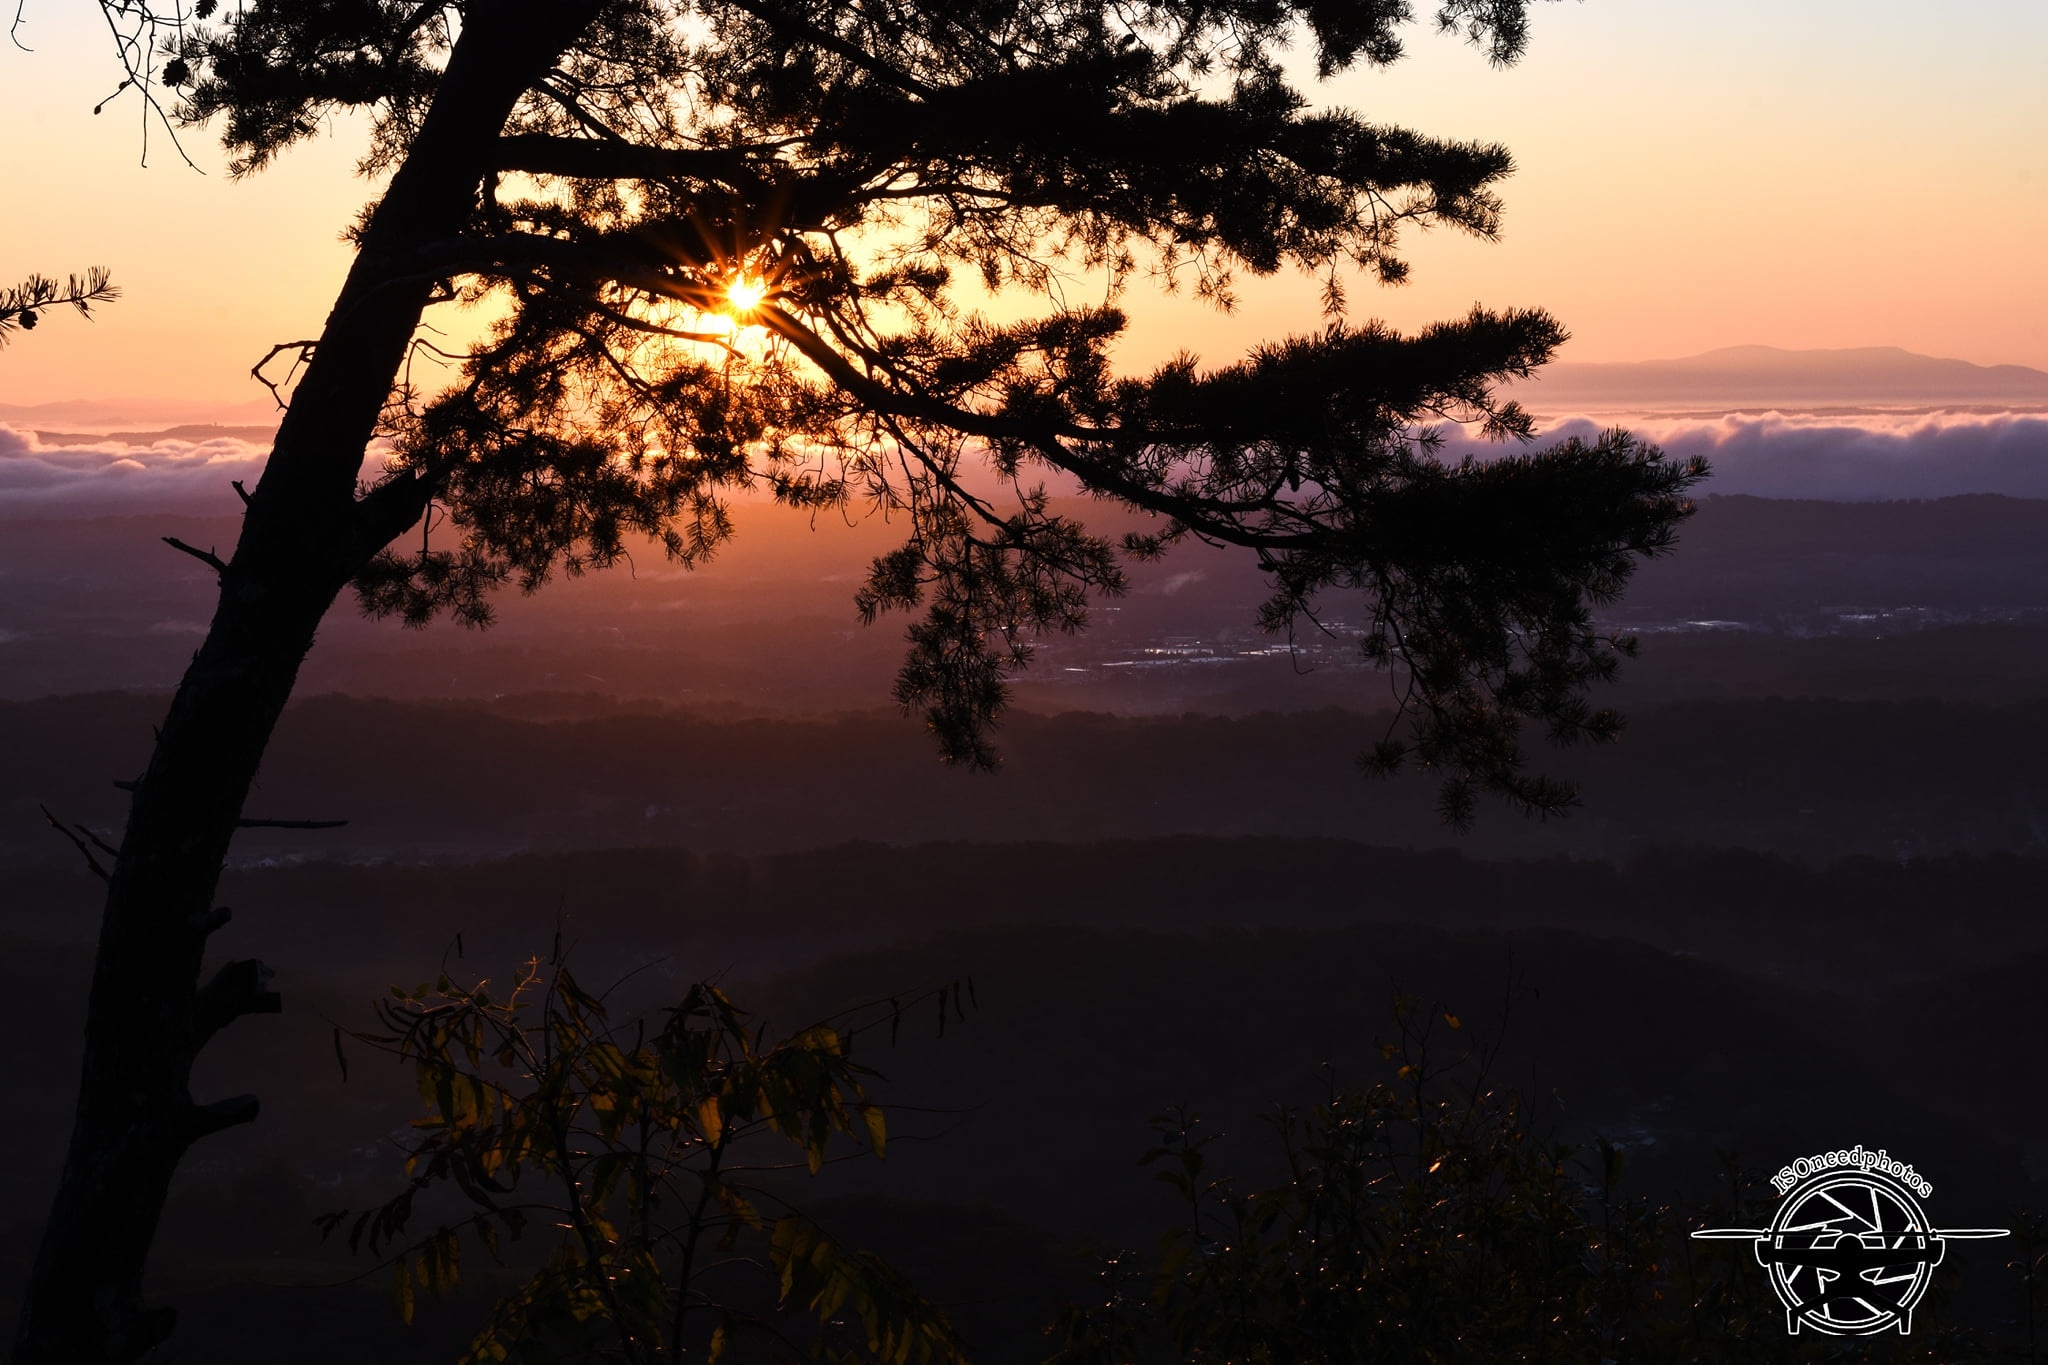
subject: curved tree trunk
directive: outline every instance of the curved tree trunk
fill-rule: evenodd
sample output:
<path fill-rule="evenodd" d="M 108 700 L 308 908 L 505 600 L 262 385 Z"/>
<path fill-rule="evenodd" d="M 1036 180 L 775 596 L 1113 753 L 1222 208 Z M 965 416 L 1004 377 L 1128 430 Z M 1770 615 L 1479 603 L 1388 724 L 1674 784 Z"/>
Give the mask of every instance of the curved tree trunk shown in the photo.
<path fill-rule="evenodd" d="M 207 638 L 185 674 L 138 787 L 108 886 L 89 1001 L 80 1089 L 67 1157 L 23 1305 L 14 1358 L 18 1365 L 135 1361 L 171 1330 L 172 1310 L 143 1308 L 141 1278 L 171 1178 L 187 1147 L 205 1135 L 256 1118 L 254 1095 L 197 1103 L 189 1093 L 190 1066 L 211 1035 L 240 1015 L 280 1008 L 260 961 L 229 962 L 202 988 L 199 979 L 207 936 L 227 918 L 211 901 L 248 790 L 323 614 L 371 556 L 419 519 L 429 492 L 421 483 L 393 483 L 359 499 L 356 480 L 362 456 L 434 282 L 408 273 L 406 259 L 426 244 L 456 236 L 470 219 L 496 138 L 515 103 L 588 23 L 592 4 L 500 0 L 473 6 L 425 122 L 378 208 L 252 495 Z"/>

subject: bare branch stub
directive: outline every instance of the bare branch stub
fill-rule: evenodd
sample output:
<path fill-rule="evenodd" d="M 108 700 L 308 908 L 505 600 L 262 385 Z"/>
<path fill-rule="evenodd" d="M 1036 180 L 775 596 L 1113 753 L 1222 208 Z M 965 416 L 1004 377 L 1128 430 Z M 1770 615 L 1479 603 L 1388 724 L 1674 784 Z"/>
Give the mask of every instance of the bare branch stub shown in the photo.
<path fill-rule="evenodd" d="M 295 379 L 300 368 L 306 363 L 318 343 L 313 338 L 274 344 L 251 369 L 250 374 L 268 390 L 281 411 L 290 408 L 283 392 Z M 288 351 L 297 352 L 290 369 L 282 381 L 273 381 L 264 372 L 268 365 L 280 355 Z M 241 491 L 238 483 L 237 492 Z"/>
<path fill-rule="evenodd" d="M 219 574 L 225 574 L 229 565 L 210 550 L 202 550 L 173 536 L 162 536 L 162 541 L 176 550 L 198 559 Z"/>
<path fill-rule="evenodd" d="M 86 862 L 90 870 L 103 881 L 111 880 L 111 874 L 94 855 L 92 846 L 96 845 L 111 856 L 118 857 L 118 851 L 83 826 L 70 826 L 53 814 L 47 806 L 38 806 L 48 824 L 71 842 Z"/>
<path fill-rule="evenodd" d="M 193 1009 L 193 1028 L 203 1037 L 209 1037 L 237 1019 L 248 1014 L 281 1012 L 281 996 L 269 987 L 276 974 L 268 965 L 257 959 L 240 959 L 225 963 L 199 992 Z"/>

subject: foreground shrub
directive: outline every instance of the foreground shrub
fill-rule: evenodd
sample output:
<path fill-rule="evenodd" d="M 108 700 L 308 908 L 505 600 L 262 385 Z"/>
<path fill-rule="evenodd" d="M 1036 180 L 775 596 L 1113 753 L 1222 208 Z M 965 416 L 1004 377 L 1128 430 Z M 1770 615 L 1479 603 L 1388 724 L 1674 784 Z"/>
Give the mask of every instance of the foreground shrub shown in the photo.
<path fill-rule="evenodd" d="M 533 961 L 517 973 L 509 993 L 440 979 L 379 1003 L 380 1031 L 353 1036 L 413 1066 L 426 1113 L 414 1122 L 405 1189 L 379 1208 L 326 1215 L 323 1229 L 389 1259 L 399 1308 L 410 1318 L 415 1291 L 445 1293 L 459 1283 L 465 1244 L 526 1272 L 463 1357 L 464 1365 L 609 1359 L 642 1365 L 692 1360 L 791 1358 L 952 1365 L 966 1355 L 947 1319 L 879 1258 L 842 1246 L 773 1191 L 773 1173 L 799 1163 L 814 1175 L 827 1160 L 885 1152 L 885 1115 L 862 1087 L 874 1073 L 850 1057 L 854 1034 L 897 1016 L 897 1003 L 815 1024 L 772 1044 L 716 986 L 697 984 L 658 1022 L 612 1023 L 603 1000 L 580 987 L 566 967 Z M 412 1232 L 421 1208 L 453 1211 L 424 1236 Z M 507 1246 L 538 1230 L 544 1253 L 521 1255 Z"/>
<path fill-rule="evenodd" d="M 1730 1208 L 1675 1209 L 1621 1194 L 1622 1150 L 1606 1142 L 1581 1149 L 1543 1139 L 1523 1099 L 1486 1083 L 1495 1048 L 1466 1041 L 1457 1015 L 1397 999 L 1398 1041 L 1383 1047 L 1393 1078 L 1362 1088 L 1337 1088 L 1307 1112 L 1279 1110 L 1270 1131 L 1287 1176 L 1277 1184 L 1245 1194 L 1210 1170 L 1213 1136 L 1185 1109 L 1154 1120 L 1160 1141 L 1141 1159 L 1185 1201 L 1185 1221 L 1165 1233 L 1154 1258 L 1123 1252 L 1106 1258 L 1095 1301 L 1070 1308 L 1054 1327 L 1051 1365 L 1364 1365 L 1616 1364 L 1685 1362 L 2038 1360 L 2030 1345 L 2006 1344 L 1940 1323 L 1941 1279 L 1907 1340 L 1788 1337 L 1784 1312 L 1745 1247 L 1704 1246 L 1689 1239 L 1691 1229 L 1738 1222 Z M 1731 1203 L 1767 1198 L 1744 1179 L 1730 1158 Z M 2039 1304 L 2032 1241 L 2027 1242 L 2029 1320 Z"/>

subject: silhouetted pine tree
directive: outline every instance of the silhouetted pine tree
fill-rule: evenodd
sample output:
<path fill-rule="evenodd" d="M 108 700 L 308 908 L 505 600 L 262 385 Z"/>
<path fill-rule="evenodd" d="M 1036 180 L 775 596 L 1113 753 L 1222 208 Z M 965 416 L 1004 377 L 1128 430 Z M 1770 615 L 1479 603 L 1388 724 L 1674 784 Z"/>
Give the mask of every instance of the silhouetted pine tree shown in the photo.
<path fill-rule="evenodd" d="M 135 88 L 174 121 L 215 122 L 245 174 L 352 110 L 375 129 L 366 168 L 384 187 L 350 234 L 358 253 L 319 338 L 279 347 L 299 364 L 287 411 L 231 558 L 191 550 L 220 573 L 217 613 L 166 717 L 110 870 L 75 1131 L 20 1329 L 18 1361 L 132 1361 L 170 1330 L 169 1312 L 142 1309 L 141 1275 L 170 1175 L 193 1141 L 257 1114 L 253 1096 L 196 1104 L 187 1087 L 194 1055 L 236 1016 L 278 1007 L 260 962 L 237 961 L 200 986 L 215 883 L 264 749 L 325 611 L 352 584 L 372 611 L 484 621 L 491 588 L 613 564 L 639 534 L 695 565 L 727 536 L 723 491 L 763 485 L 796 508 L 878 507 L 903 520 L 906 544 L 875 563 L 858 608 L 918 611 L 896 696 L 925 713 L 947 758 L 992 763 L 989 730 L 1035 633 L 1081 627 L 1090 593 L 1121 589 L 1120 555 L 1151 557 L 1188 536 L 1243 547 L 1272 578 L 1263 625 L 1285 630 L 1333 591 L 1364 596 L 1369 657 L 1406 666 L 1407 724 L 1368 757 L 1383 772 L 1417 760 L 1441 776 L 1444 813 L 1464 821 L 1483 790 L 1550 812 L 1571 793 L 1522 767 L 1524 722 L 1559 740 L 1612 735 L 1617 720 L 1584 697 L 1628 646 L 1597 633 L 1588 608 L 1619 593 L 1636 557 L 1668 546 L 1702 466 L 1673 463 L 1623 433 L 1480 464 L 1440 464 L 1428 422 L 1467 420 L 1495 438 L 1528 438 L 1531 420 L 1494 387 L 1547 361 L 1565 332 L 1541 311 L 1475 312 L 1411 335 L 1339 319 L 1345 270 L 1401 280 L 1398 234 L 1412 224 L 1494 235 L 1510 155 L 1499 145 L 1445 141 L 1310 105 L 1281 63 L 1291 44 L 1322 75 L 1397 60 L 1409 5 L 1376 0 L 264 0 L 157 11 L 145 0 L 105 0 Z M 1109 359 L 1130 287 L 1182 285 L 1227 304 L 1236 270 L 1320 275 L 1331 311 L 1320 327 L 1213 370 L 1183 358 L 1148 374 L 1118 374 Z M 503 317 L 442 392 L 418 381 L 423 310 L 455 299 L 495 301 Z M 1443 0 L 1436 21 L 1505 63 L 1524 48 L 1525 0 Z M 1051 475 L 1159 520 L 1114 544 L 1055 510 L 1040 484 Z M 973 312 L 958 279 L 1033 293 L 1038 314 L 1007 323 Z M 1107 302 L 1061 305 L 1061 269 L 1102 272 Z M 458 528 L 413 550 L 390 548 L 435 504 Z M 364 449 L 381 432 L 396 443 L 383 477 L 359 487 Z"/>

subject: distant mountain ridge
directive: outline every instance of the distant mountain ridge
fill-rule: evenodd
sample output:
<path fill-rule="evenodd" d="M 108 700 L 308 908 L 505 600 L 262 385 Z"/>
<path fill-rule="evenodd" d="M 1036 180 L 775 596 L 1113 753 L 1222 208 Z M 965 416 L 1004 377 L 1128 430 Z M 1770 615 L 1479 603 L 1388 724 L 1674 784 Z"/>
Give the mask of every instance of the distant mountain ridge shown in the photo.
<path fill-rule="evenodd" d="M 1892 346 L 1806 351 L 1749 344 L 1722 348 L 1683 358 L 1613 363 L 1559 362 L 1544 368 L 1535 379 L 1516 386 L 1516 395 L 1529 404 L 1550 408 L 1560 402 L 1642 405 L 1761 405 L 1960 403 L 2048 404 L 2048 372 L 2019 365 L 1984 366 L 1961 360 L 1926 356 Z"/>
<path fill-rule="evenodd" d="M 264 425 L 273 431 L 281 414 L 276 402 L 269 399 L 237 402 L 182 398 L 118 395 L 106 399 L 58 401 L 34 404 L 0 401 L 0 422 L 20 430 L 37 429 L 78 432 L 141 431 L 190 425 Z"/>
<path fill-rule="evenodd" d="M 66 447 L 116 445 L 145 448 L 166 441 L 201 443 L 223 439 L 266 445 L 275 438 L 276 426 L 231 426 L 216 424 L 189 424 L 151 431 L 119 431 L 104 433 L 84 433 L 36 430 L 34 436 L 45 447 Z"/>

